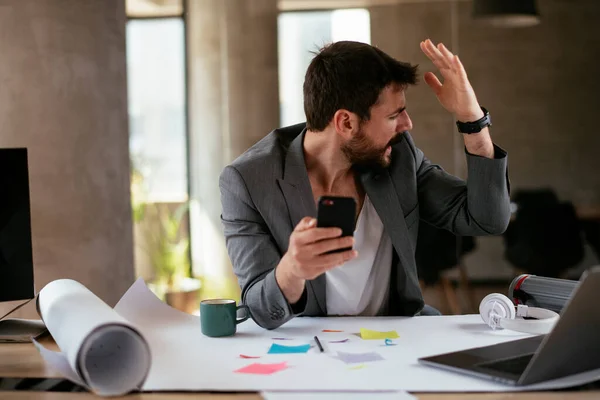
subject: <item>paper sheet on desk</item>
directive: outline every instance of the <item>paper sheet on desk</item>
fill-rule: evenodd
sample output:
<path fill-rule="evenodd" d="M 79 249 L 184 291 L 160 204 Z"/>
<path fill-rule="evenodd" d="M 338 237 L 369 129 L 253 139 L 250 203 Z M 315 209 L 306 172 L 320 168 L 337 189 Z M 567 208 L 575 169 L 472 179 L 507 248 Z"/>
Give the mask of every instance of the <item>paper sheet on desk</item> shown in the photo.
<path fill-rule="evenodd" d="M 295 318 L 273 332 L 259 327 L 251 320 L 239 325 L 237 334 L 231 337 L 211 338 L 202 335 L 198 317 L 175 310 L 158 299 L 146 286 L 142 280 L 137 280 L 114 308 L 121 318 L 136 327 L 147 341 L 152 353 L 152 361 L 148 375 L 142 386 L 142 391 L 275 391 L 298 392 L 312 391 L 345 392 L 397 391 L 432 392 L 487 392 L 555 389 L 588 383 L 600 379 L 599 370 L 528 387 L 511 387 L 485 380 L 417 364 L 418 357 L 497 343 L 529 336 L 507 331 L 492 331 L 482 323 L 479 315 L 438 317 L 431 316 L 406 318 L 390 317 L 364 318 Z M 306 343 L 324 329 L 333 326 L 347 332 L 358 332 L 363 327 L 384 332 L 396 330 L 401 338 L 395 340 L 395 346 L 383 346 L 381 341 L 365 341 L 354 335 L 345 343 L 328 343 L 328 351 L 322 353 L 312 350 L 304 354 L 267 354 L 275 336 L 295 338 L 289 345 Z M 288 368 L 271 375 L 242 374 L 234 372 L 256 361 L 240 358 L 240 353 L 261 356 L 260 362 L 267 364 L 287 363 Z M 352 369 L 335 357 L 338 351 L 357 354 L 371 352 L 378 352 L 385 360 L 365 364 L 364 368 Z M 97 323 L 96 316 L 90 315 L 91 322 Z M 51 324 L 49 329 L 52 334 L 56 326 Z"/>
<path fill-rule="evenodd" d="M 541 390 L 548 388 L 560 388 L 583 384 L 600 379 L 600 370 L 527 388 L 515 388 L 485 380 L 420 365 L 417 361 L 419 357 L 522 338 L 529 335 L 504 331 L 492 331 L 482 323 L 479 315 L 440 317 L 393 318 L 389 317 L 365 318 L 297 318 L 272 332 L 259 327 L 251 321 L 239 325 L 236 336 L 224 338 L 209 338 L 201 335 L 199 318 L 176 311 L 156 298 L 143 283 L 133 285 L 115 308 L 123 316 L 142 328 L 150 343 L 155 361 L 143 390 L 284 391 L 347 391 L 400 390 L 426 392 L 439 392 Z M 308 352 L 304 355 L 267 354 L 273 337 L 288 336 L 300 341 L 309 339 L 332 324 L 348 332 L 358 332 L 362 326 L 381 331 L 396 330 L 400 336 L 395 346 L 382 346 L 378 341 L 363 341 L 357 337 L 344 344 L 329 344 L 329 353 Z M 271 376 L 241 376 L 232 372 L 254 361 L 239 358 L 241 352 L 262 356 L 260 362 L 271 363 L 287 361 L 290 368 Z M 349 370 L 346 364 L 335 358 L 338 350 L 357 353 L 376 351 L 386 358 L 359 370 Z"/>

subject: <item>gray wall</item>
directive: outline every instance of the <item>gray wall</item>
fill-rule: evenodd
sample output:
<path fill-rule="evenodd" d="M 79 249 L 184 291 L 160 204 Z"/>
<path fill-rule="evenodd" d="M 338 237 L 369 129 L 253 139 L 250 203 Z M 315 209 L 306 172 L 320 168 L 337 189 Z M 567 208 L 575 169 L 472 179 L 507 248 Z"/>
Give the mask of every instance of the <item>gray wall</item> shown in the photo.
<path fill-rule="evenodd" d="M 91 1 L 69 0 L 13 0 L 0 3 L 0 147 L 27 147 L 29 151 L 33 244 L 37 291 L 52 279 L 71 278 L 84 284 L 112 306 L 133 281 L 132 231 L 129 186 L 129 161 L 125 50 L 125 23 L 124 2 L 120 0 Z M 23 313 L 32 317 L 33 309 L 28 307 Z"/>
<path fill-rule="evenodd" d="M 501 29 L 482 26 L 471 19 L 471 2 L 427 2 L 423 4 L 406 4 L 371 8 L 372 42 L 396 58 L 420 64 L 421 73 L 436 69 L 421 52 L 418 43 L 429 36 L 435 43 L 441 41 L 460 55 L 481 104 L 490 110 L 493 122 L 492 133 L 494 141 L 509 152 L 509 170 L 512 193 L 521 188 L 549 186 L 555 189 L 561 199 L 569 200 L 579 206 L 600 206 L 600 157 L 596 154 L 600 148 L 600 137 L 594 116 L 600 105 L 600 82 L 596 75 L 600 58 L 600 3 L 596 0 L 538 0 L 542 23 L 535 27 L 520 29 Z M 462 140 L 456 130 L 452 118 L 439 104 L 423 80 L 421 84 L 408 92 L 408 110 L 414 121 L 413 136 L 426 155 L 449 171 L 464 177 L 465 167 Z M 469 274 L 474 278 L 513 277 L 510 265 L 503 260 L 502 238 L 478 238 L 478 251 L 466 257 Z M 588 263 L 597 261 L 587 258 Z"/>

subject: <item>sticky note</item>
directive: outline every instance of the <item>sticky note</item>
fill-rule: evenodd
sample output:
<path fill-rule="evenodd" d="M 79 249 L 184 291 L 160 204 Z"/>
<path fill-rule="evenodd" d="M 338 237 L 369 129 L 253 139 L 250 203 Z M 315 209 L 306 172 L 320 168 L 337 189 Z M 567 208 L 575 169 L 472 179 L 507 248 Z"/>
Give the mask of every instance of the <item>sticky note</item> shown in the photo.
<path fill-rule="evenodd" d="M 361 338 L 365 340 L 377 340 L 392 339 L 399 338 L 398 334 L 395 330 L 393 331 L 382 332 L 361 328 L 360 333 Z"/>
<path fill-rule="evenodd" d="M 272 364 L 268 364 L 254 363 L 247 366 L 234 371 L 234 372 L 239 373 L 259 374 L 263 375 L 267 375 L 283 370 L 287 368 L 287 362 L 281 362 L 283 363 Z"/>
<path fill-rule="evenodd" d="M 344 332 L 341 330 L 325 329 L 323 329 L 322 332 L 329 333 L 335 333 Z"/>
<path fill-rule="evenodd" d="M 278 354 L 301 353 L 306 353 L 310 348 L 310 344 L 301 345 L 297 346 L 287 346 L 274 343 L 270 348 L 268 352 L 270 354 Z"/>
<path fill-rule="evenodd" d="M 385 360 L 380 354 L 375 352 L 359 353 L 353 353 L 339 352 L 338 350 L 336 358 L 346 363 L 347 364 L 360 363 Z"/>
<path fill-rule="evenodd" d="M 359 365 L 354 366 L 347 368 L 351 370 L 356 370 L 365 368 L 367 366 L 363 364 L 359 364 Z"/>
<path fill-rule="evenodd" d="M 249 359 L 253 359 L 260 358 L 260 356 L 252 356 L 241 354 L 240 353 L 240 358 Z"/>

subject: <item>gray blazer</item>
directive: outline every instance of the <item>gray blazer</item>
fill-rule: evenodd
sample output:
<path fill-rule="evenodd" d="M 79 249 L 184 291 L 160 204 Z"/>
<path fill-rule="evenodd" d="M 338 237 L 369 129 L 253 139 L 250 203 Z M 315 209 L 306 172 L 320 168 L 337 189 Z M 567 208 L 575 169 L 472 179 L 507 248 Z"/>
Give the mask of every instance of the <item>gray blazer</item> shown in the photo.
<path fill-rule="evenodd" d="M 304 123 L 275 130 L 262 139 L 223 170 L 220 177 L 222 212 L 221 216 L 228 253 L 242 290 L 242 302 L 248 306 L 256 323 L 268 329 L 275 329 L 295 316 L 327 316 L 325 278 L 324 274 L 307 283 L 302 299 L 292 307 L 284 297 L 275 279 L 275 268 L 288 248 L 289 237 L 297 223 L 305 216 L 316 217 L 317 212 L 304 160 L 303 145 L 305 127 Z M 440 167 L 431 163 L 414 144 L 410 135 L 405 133 L 402 140 L 393 146 L 391 166 L 386 170 L 361 173 L 360 179 L 393 243 L 394 252 L 388 309 L 389 315 L 412 316 L 423 310 L 424 302 L 420 289 L 414 255 L 420 219 L 460 235 L 476 236 L 500 234 L 506 229 L 510 216 L 506 152 L 496 146 L 494 160 L 467 154 L 468 178 L 466 182 L 448 174 Z"/>

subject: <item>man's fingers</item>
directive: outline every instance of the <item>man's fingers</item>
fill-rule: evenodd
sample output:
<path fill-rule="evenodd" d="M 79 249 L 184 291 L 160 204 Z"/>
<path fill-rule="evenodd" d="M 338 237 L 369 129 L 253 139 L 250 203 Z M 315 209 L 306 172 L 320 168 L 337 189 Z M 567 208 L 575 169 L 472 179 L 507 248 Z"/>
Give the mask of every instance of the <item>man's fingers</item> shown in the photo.
<path fill-rule="evenodd" d="M 436 64 L 436 57 L 435 55 L 427 45 L 426 42 L 422 42 L 421 41 L 420 46 L 425 55 L 435 64 Z"/>
<path fill-rule="evenodd" d="M 319 258 L 319 262 L 316 268 L 319 274 L 323 273 L 334 268 L 339 266 L 350 260 L 355 258 L 359 253 L 355 250 L 350 250 L 342 252 L 329 254 L 320 256 Z"/>
<path fill-rule="evenodd" d="M 322 255 L 318 255 L 308 260 L 304 260 L 303 265 L 300 269 L 299 276 L 301 276 L 305 279 L 313 279 L 329 270 L 339 266 L 356 257 L 359 253 L 355 250 L 347 250 L 347 251 Z"/>
<path fill-rule="evenodd" d="M 304 217 L 296 226 L 294 230 L 296 232 L 301 232 L 309 229 L 315 226 L 316 226 L 316 222 L 317 222 L 315 218 L 308 217 Z"/>
<path fill-rule="evenodd" d="M 446 68 L 450 68 L 450 65 L 448 61 L 436 46 L 431 42 L 432 41 L 428 39 L 420 44 L 423 51 L 437 67 L 441 69 Z"/>
<path fill-rule="evenodd" d="M 450 66 L 453 64 L 454 56 L 446 47 L 443 43 L 438 43 L 437 48 L 446 60 L 446 61 Z"/>
<path fill-rule="evenodd" d="M 309 230 L 302 231 L 297 233 L 297 243 L 305 245 L 317 242 L 322 240 L 334 238 L 341 236 L 342 232 L 341 228 L 335 228 L 317 228 Z"/>
<path fill-rule="evenodd" d="M 424 76 L 426 82 L 433 90 L 435 94 L 439 94 L 442 88 L 442 84 L 436 76 L 436 75 L 430 72 L 426 72 Z"/>
<path fill-rule="evenodd" d="M 460 72 L 458 73 L 461 75 L 463 79 L 468 79 L 466 71 L 464 68 L 464 67 L 457 54 L 454 56 L 453 57 L 453 62 L 456 70 Z"/>
<path fill-rule="evenodd" d="M 427 57 L 433 60 L 434 56 L 433 54 L 427 46 L 425 41 L 421 41 L 423 42 L 420 42 L 420 47 Z"/>
<path fill-rule="evenodd" d="M 339 237 L 331 239 L 322 240 L 310 245 L 305 248 L 307 252 L 311 254 L 318 255 L 324 254 L 328 252 L 344 248 L 352 247 L 354 244 L 354 238 L 351 236 L 344 237 Z"/>
<path fill-rule="evenodd" d="M 426 42 L 426 48 L 430 50 L 430 52 L 434 55 L 435 59 L 439 61 L 444 64 L 446 68 L 450 68 L 450 64 L 448 59 L 444 56 L 440 50 L 434 45 L 432 41 L 428 39 Z"/>

